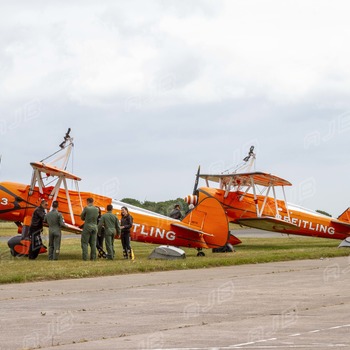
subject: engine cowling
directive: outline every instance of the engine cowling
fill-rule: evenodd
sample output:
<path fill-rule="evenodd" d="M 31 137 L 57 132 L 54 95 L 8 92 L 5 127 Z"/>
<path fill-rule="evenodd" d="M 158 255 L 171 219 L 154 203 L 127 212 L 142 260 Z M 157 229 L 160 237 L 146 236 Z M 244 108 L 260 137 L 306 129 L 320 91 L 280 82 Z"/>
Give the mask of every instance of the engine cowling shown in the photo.
<path fill-rule="evenodd" d="M 196 195 L 187 195 L 184 199 L 184 200 L 188 205 L 193 204 L 194 206 L 197 205 L 198 201 L 198 196 Z"/>

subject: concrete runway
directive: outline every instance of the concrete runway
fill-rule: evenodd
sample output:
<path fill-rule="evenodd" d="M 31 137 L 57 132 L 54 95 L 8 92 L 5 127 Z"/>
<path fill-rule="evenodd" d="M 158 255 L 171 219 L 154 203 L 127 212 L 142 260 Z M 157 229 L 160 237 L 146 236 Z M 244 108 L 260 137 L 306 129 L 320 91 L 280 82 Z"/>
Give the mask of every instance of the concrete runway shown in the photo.
<path fill-rule="evenodd" d="M 0 285 L 0 350 L 11 349 L 49 349 L 53 350 L 100 349 L 311 349 L 350 348 L 350 261 L 348 257 L 328 259 L 272 263 L 193 270 L 162 272 L 86 279 L 4 285 Z"/>

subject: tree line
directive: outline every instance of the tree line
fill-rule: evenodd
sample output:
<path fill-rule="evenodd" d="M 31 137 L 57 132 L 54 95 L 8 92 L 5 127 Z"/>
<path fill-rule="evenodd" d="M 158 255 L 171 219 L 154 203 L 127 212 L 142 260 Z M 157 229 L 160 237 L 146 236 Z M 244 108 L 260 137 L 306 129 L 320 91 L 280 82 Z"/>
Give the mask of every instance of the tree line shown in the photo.
<path fill-rule="evenodd" d="M 170 212 L 173 210 L 175 205 L 178 204 L 180 205 L 181 211 L 183 215 L 187 212 L 188 208 L 188 204 L 181 198 L 159 202 L 147 201 L 142 202 L 138 200 L 131 198 L 122 198 L 121 201 L 128 204 L 145 209 L 161 214 L 167 216 L 169 216 Z"/>

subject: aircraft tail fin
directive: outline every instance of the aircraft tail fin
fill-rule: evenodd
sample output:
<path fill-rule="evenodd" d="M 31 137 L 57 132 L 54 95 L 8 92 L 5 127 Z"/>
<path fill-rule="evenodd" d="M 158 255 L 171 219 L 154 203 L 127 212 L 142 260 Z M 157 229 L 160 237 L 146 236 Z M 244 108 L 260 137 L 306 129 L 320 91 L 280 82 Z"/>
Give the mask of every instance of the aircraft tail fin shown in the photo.
<path fill-rule="evenodd" d="M 350 223 L 350 207 L 346 209 L 337 219 L 341 221 L 343 221 L 349 223 Z"/>
<path fill-rule="evenodd" d="M 206 197 L 192 210 L 187 215 L 181 222 L 181 223 L 190 225 L 190 228 L 198 232 L 204 240 L 209 248 L 211 248 L 225 245 L 228 239 L 229 234 L 228 221 L 224 209 L 219 201 L 212 197 Z"/>

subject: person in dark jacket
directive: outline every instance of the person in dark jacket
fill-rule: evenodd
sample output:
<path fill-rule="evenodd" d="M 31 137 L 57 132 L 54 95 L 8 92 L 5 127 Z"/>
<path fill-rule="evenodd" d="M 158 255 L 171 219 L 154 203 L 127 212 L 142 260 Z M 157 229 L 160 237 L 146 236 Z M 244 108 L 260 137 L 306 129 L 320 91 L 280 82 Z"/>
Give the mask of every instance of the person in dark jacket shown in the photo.
<path fill-rule="evenodd" d="M 29 229 L 29 237 L 31 241 L 28 257 L 30 259 L 36 259 L 39 253 L 41 248 L 43 245 L 41 235 L 42 234 L 44 218 L 46 214 L 46 209 L 49 203 L 45 200 L 42 200 L 39 207 L 37 207 L 34 211 Z"/>
<path fill-rule="evenodd" d="M 124 205 L 121 209 L 121 216 L 122 214 L 120 230 L 121 228 L 121 240 L 123 248 L 123 255 L 125 259 L 134 259 L 134 255 L 132 249 L 130 245 L 130 231 L 132 227 L 133 223 L 133 219 L 131 215 L 129 214 L 128 210 Z"/>
<path fill-rule="evenodd" d="M 182 219 L 182 215 L 180 209 L 180 205 L 178 204 L 177 203 L 174 207 L 174 208 L 171 212 L 169 216 L 174 219 L 182 220 L 180 219 Z"/>
<path fill-rule="evenodd" d="M 106 258 L 107 256 L 107 255 L 103 248 L 105 237 L 105 229 L 103 225 L 101 229 L 98 228 L 98 230 L 96 240 L 96 247 L 98 251 L 98 257 L 101 258 Z M 97 221 L 98 227 L 102 216 L 102 213 L 100 207 L 97 207 L 99 211 L 99 213 Z"/>

